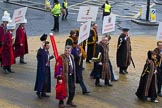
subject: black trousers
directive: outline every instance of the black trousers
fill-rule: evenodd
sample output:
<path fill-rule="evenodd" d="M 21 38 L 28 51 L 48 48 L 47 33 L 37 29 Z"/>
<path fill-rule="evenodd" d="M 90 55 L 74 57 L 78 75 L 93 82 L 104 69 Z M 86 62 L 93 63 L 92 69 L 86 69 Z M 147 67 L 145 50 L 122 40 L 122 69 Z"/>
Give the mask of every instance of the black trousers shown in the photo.
<path fill-rule="evenodd" d="M 54 25 L 53 30 L 55 31 L 59 31 L 59 16 L 54 16 Z"/>
<path fill-rule="evenodd" d="M 66 10 L 66 14 L 63 14 L 62 16 L 62 20 L 67 19 L 68 13 L 68 9 L 64 9 Z"/>
<path fill-rule="evenodd" d="M 11 72 L 11 65 L 7 66 L 3 66 L 3 69 L 8 71 Z"/>
<path fill-rule="evenodd" d="M 71 75 L 69 75 L 68 82 L 69 92 L 69 96 L 67 102 L 67 104 L 71 104 L 75 95 L 75 88 L 74 75 L 69 76 Z"/>
<path fill-rule="evenodd" d="M 111 14 L 108 12 L 103 12 L 102 21 L 104 18 L 104 16 L 109 16 Z"/>
<path fill-rule="evenodd" d="M 128 66 L 126 67 L 120 67 L 119 73 L 120 72 L 127 71 Z"/>

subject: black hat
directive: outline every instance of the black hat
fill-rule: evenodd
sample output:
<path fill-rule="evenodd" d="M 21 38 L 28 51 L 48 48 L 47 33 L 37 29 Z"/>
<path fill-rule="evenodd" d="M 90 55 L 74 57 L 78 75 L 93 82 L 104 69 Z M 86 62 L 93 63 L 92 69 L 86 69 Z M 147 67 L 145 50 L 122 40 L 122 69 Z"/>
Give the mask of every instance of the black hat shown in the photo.
<path fill-rule="evenodd" d="M 54 3 L 58 3 L 59 1 L 58 0 L 54 0 Z"/>
<path fill-rule="evenodd" d="M 47 34 L 43 34 L 40 38 L 41 41 L 45 41 L 46 40 L 48 35 Z"/>
<path fill-rule="evenodd" d="M 127 28 L 123 28 L 122 31 L 124 32 L 128 32 L 130 30 Z"/>

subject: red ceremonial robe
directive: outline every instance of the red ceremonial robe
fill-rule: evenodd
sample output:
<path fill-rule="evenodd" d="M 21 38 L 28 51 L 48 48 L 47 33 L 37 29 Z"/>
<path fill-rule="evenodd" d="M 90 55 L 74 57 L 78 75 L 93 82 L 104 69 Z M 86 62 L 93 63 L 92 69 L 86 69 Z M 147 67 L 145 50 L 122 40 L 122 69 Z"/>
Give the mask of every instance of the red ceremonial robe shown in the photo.
<path fill-rule="evenodd" d="M 5 29 L 3 24 L 1 24 L 0 29 L 0 59 L 2 55 L 1 54 L 3 46 L 4 39 Z"/>
<path fill-rule="evenodd" d="M 12 40 L 12 35 L 9 31 L 5 33 L 4 38 L 4 43 L 2 53 L 2 66 L 9 66 L 15 63 L 14 52 L 13 54 Z"/>
<path fill-rule="evenodd" d="M 15 59 L 17 57 L 21 57 L 28 53 L 28 49 L 27 36 L 25 30 L 25 28 L 20 26 L 19 26 L 17 30 L 16 31 L 16 36 L 14 45 L 15 49 Z M 21 43 L 22 45 L 23 46 L 20 45 Z"/>
<path fill-rule="evenodd" d="M 58 80 L 57 81 L 56 88 L 55 86 L 56 92 L 56 99 L 61 100 L 65 99 L 67 96 L 67 85 L 66 87 L 67 83 L 66 85 L 67 81 L 67 74 L 65 73 L 68 66 L 69 65 L 65 62 L 67 61 L 64 61 L 66 57 L 65 57 L 64 53 L 63 55 L 59 56 L 56 61 L 55 68 L 55 75 L 54 75 L 56 79 L 59 77 L 62 77 L 62 84 L 59 83 Z"/>

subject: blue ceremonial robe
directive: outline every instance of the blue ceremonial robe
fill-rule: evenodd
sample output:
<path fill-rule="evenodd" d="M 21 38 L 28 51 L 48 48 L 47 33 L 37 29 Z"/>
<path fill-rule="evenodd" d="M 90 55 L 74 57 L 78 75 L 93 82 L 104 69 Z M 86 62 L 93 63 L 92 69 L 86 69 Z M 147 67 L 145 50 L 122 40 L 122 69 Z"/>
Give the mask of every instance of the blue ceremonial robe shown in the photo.
<path fill-rule="evenodd" d="M 40 92 L 51 92 L 51 80 L 50 67 L 50 63 L 48 59 L 48 53 L 44 50 L 46 49 L 39 48 L 37 54 L 37 73 L 35 86 L 34 90 Z M 47 65 L 48 62 L 48 67 Z"/>

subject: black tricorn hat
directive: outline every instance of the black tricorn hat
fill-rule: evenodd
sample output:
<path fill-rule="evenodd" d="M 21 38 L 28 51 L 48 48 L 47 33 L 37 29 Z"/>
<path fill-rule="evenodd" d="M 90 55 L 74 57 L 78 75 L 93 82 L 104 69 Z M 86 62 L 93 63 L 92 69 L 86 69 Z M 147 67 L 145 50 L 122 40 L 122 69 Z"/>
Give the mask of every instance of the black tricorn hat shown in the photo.
<path fill-rule="evenodd" d="M 45 41 L 46 40 L 48 35 L 47 34 L 43 34 L 40 38 L 41 41 Z"/>
<path fill-rule="evenodd" d="M 130 30 L 127 28 L 123 28 L 122 31 L 124 32 L 128 32 Z"/>

